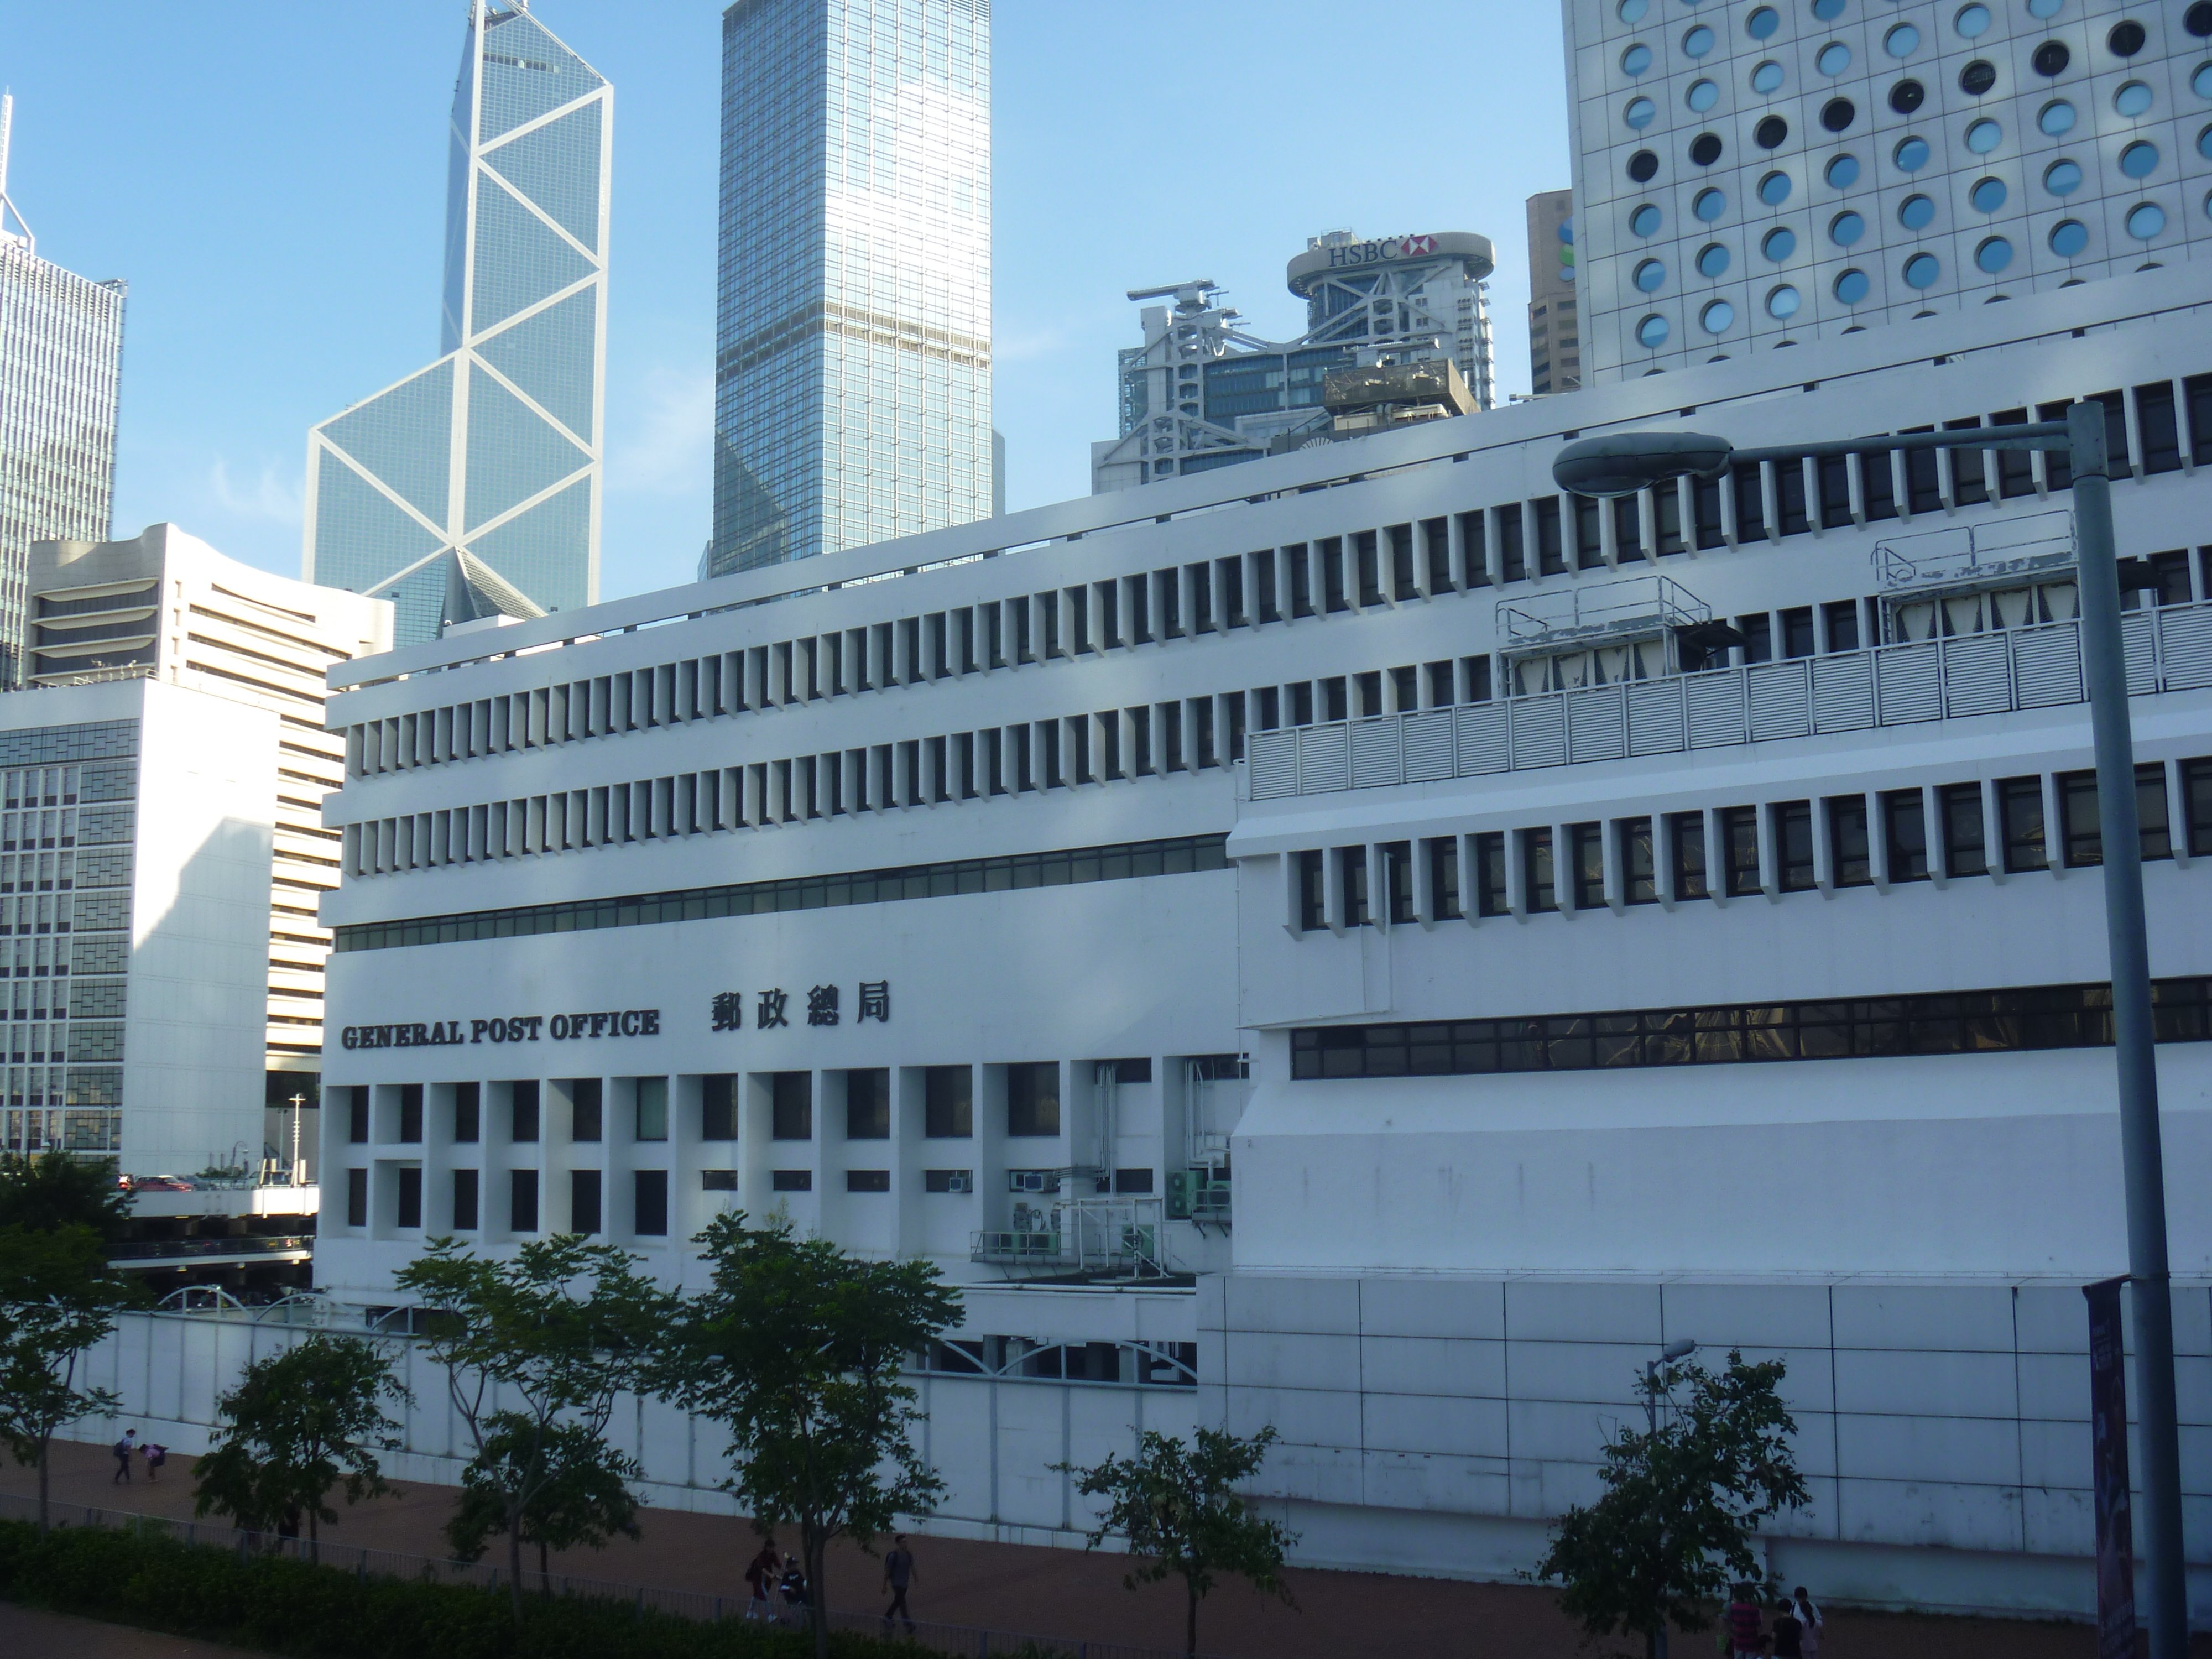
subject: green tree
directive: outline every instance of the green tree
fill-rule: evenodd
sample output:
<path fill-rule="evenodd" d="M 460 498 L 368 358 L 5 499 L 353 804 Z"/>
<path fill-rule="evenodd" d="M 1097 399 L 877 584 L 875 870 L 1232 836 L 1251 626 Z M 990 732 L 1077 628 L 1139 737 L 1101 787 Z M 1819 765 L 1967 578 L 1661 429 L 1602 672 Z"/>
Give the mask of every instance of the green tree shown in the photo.
<path fill-rule="evenodd" d="M 109 1243 L 120 1237 L 131 1212 L 129 1195 L 118 1188 L 113 1160 L 82 1160 L 58 1150 L 33 1158 L 0 1153 L 0 1227 L 20 1226 L 33 1231 L 51 1231 L 74 1225 L 88 1227 Z"/>
<path fill-rule="evenodd" d="M 636 1271 L 636 1258 L 614 1247 L 592 1244 L 579 1234 L 523 1243 L 514 1256 L 496 1262 L 475 1257 L 453 1238 L 438 1237 L 394 1279 L 431 1312 L 425 1330 L 427 1352 L 447 1372 L 451 1401 L 471 1437 L 474 1451 L 468 1471 L 483 1500 L 501 1507 L 507 1544 L 511 1605 L 518 1623 L 522 1619 L 521 1557 L 526 1517 L 561 1473 L 556 1450 L 570 1431 L 600 1442 L 619 1394 L 639 1387 L 658 1339 L 674 1316 L 678 1298 Z"/>
<path fill-rule="evenodd" d="M 212 1446 L 195 1468 L 195 1514 L 223 1513 L 248 1531 L 272 1532 L 289 1512 L 303 1510 L 308 1521 L 310 1551 L 319 1559 L 319 1524 L 339 1519 L 329 1501 L 332 1489 L 343 1486 L 349 1504 L 393 1491 L 383 1477 L 377 1453 L 396 1448 L 398 1423 L 386 1413 L 386 1406 L 411 1403 L 411 1394 L 395 1376 L 385 1346 L 360 1338 L 315 1333 L 284 1352 L 255 1360 L 217 1403 L 219 1423 Z"/>
<path fill-rule="evenodd" d="M 1052 1467 L 1078 1475 L 1079 1492 L 1108 1500 L 1098 1526 L 1088 1534 L 1088 1547 L 1095 1548 L 1110 1534 L 1126 1538 L 1133 1555 L 1152 1558 L 1124 1577 L 1127 1589 L 1179 1576 L 1187 1589 L 1186 1651 L 1196 1659 L 1200 1603 L 1222 1572 L 1238 1576 L 1295 1608 L 1296 1601 L 1280 1577 L 1285 1553 L 1298 1535 L 1255 1513 L 1233 1486 L 1256 1473 L 1279 1435 L 1270 1425 L 1248 1438 L 1200 1427 L 1194 1445 L 1148 1430 L 1141 1435 L 1136 1455 L 1125 1460 L 1110 1454 L 1103 1462 L 1085 1470 L 1066 1463 Z"/>
<path fill-rule="evenodd" d="M 637 1462 L 574 1424 L 554 1424 L 542 1446 L 550 1478 L 538 1486 L 520 1517 L 520 1540 L 537 1547 L 542 1588 L 550 1594 L 550 1551 L 602 1546 L 617 1535 L 639 1538 L 638 1504 L 629 1486 L 643 1474 Z M 481 1558 L 490 1538 L 506 1532 L 508 1522 L 507 1493 L 524 1483 L 520 1462 L 538 1449 L 532 1423 L 520 1413 L 494 1413 L 483 1456 L 464 1472 L 460 1498 L 445 1531 L 458 1559 L 472 1561 Z"/>
<path fill-rule="evenodd" d="M 725 1486 L 748 1505 L 760 1528 L 796 1523 L 809 1587 L 817 1656 L 828 1654 L 824 1566 L 828 1543 L 842 1534 L 866 1546 L 901 1516 L 927 1514 L 944 1486 L 913 1444 L 916 1392 L 901 1379 L 906 1358 L 936 1340 L 958 1318 L 959 1299 L 929 1262 L 864 1261 L 820 1238 L 797 1238 L 786 1219 L 754 1230 L 741 1212 L 720 1215 L 696 1239 L 710 1273 L 708 1288 L 688 1300 L 663 1346 L 659 1391 L 726 1430 L 733 1472 Z"/>
<path fill-rule="evenodd" d="M 1765 1580 L 1753 1538 L 1759 1522 L 1809 1501 L 1788 1440 L 1797 1427 L 1778 1395 L 1786 1366 L 1779 1359 L 1748 1364 L 1735 1350 L 1718 1376 L 1693 1363 L 1657 1366 L 1638 1382 L 1656 1412 L 1656 1425 L 1643 1431 L 1623 1427 L 1608 1440 L 1598 1475 L 1604 1492 L 1591 1506 L 1571 1508 L 1553 1529 L 1548 1552 L 1532 1577 L 1563 1585 L 1560 1605 L 1594 1639 L 1622 1630 L 1644 1636 L 1647 1654 L 1663 1655 L 1667 1625 L 1691 1632 L 1708 1627 L 1707 1606 L 1724 1599 L 1732 1585 Z"/>
<path fill-rule="evenodd" d="M 113 1329 L 118 1314 L 140 1298 L 135 1284 L 107 1267 L 106 1243 L 96 1231 L 82 1224 L 34 1229 L 15 1224 L 0 1227 L 0 1434 L 16 1463 L 37 1467 L 39 1478 L 39 1522 L 42 1533 L 49 1523 L 50 1443 L 62 1426 L 83 1417 L 111 1415 L 121 1404 L 113 1392 L 78 1383 L 83 1354 Z"/>

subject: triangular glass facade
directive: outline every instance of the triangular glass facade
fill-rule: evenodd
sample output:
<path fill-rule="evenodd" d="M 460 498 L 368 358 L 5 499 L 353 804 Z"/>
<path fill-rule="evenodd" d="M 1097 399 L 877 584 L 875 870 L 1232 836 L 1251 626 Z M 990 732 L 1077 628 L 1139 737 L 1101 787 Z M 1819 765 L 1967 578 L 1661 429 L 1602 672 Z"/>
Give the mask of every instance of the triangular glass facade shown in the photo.
<path fill-rule="evenodd" d="M 611 90 L 601 76 L 526 11 L 498 9 L 475 0 L 453 104 L 441 360 L 312 430 L 304 564 L 307 579 L 394 599 L 396 645 L 434 638 L 446 624 L 494 613 L 534 614 L 586 605 L 597 599 L 604 353 L 604 288 Z"/>

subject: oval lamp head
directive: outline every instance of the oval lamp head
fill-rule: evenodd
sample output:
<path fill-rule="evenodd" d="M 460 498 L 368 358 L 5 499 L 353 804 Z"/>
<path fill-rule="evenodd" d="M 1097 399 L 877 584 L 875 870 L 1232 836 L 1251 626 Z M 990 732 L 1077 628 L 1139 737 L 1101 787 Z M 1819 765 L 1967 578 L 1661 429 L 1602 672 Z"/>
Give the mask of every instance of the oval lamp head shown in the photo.
<path fill-rule="evenodd" d="M 1562 448 L 1553 463 L 1553 477 L 1563 490 L 1600 498 L 1622 495 L 1686 476 L 1712 476 L 1728 465 L 1733 446 L 1725 439 L 1699 433 L 1618 433 L 1582 440 Z"/>
<path fill-rule="evenodd" d="M 1662 1352 L 1664 1360 L 1670 1363 L 1685 1358 L 1697 1352 L 1698 1345 L 1694 1340 L 1679 1340 L 1667 1345 Z"/>

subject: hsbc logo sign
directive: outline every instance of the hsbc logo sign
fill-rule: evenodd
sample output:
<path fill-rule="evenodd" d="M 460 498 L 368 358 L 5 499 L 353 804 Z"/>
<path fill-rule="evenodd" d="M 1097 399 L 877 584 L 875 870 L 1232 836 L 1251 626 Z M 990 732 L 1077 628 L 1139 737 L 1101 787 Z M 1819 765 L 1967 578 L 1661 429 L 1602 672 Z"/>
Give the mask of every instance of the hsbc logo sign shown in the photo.
<path fill-rule="evenodd" d="M 1436 237 L 1432 234 L 1412 234 L 1401 237 L 1333 246 L 1328 250 L 1329 268 L 1335 269 L 1355 267 L 1431 255 L 1436 252 Z"/>

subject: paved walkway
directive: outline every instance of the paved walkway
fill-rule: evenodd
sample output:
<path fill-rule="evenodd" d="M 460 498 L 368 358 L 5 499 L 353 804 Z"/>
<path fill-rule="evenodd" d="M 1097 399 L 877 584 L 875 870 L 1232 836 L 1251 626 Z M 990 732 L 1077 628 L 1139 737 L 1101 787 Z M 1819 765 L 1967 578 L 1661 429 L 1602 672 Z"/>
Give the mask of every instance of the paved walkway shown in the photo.
<path fill-rule="evenodd" d="M 1549 1592 L 1535 1588 L 1306 1569 L 1286 1575 L 1301 1610 L 1295 1612 L 1236 1583 L 1216 1589 L 1201 1611 L 1200 1650 L 1223 1659 L 1348 1659 L 1352 1656 L 1525 1656 L 1610 1652 L 1623 1643 L 1585 1650 L 1577 1629 L 1559 1615 Z M 914 1609 L 918 1619 L 1048 1637 L 1179 1649 L 1183 1614 L 1180 1582 L 1124 1589 L 1125 1558 L 1075 1551 L 917 1536 Z M 656 1510 L 642 1514 L 642 1540 L 554 1556 L 555 1570 L 583 1577 L 743 1597 L 742 1567 L 759 1547 L 749 1523 L 729 1517 Z M 2094 1650 L 2093 1633 L 2080 1625 L 1839 1613 L 1830 1622 L 1823 1659 L 2081 1659 Z M 184 1518 L 191 1515 L 191 1461 L 174 1456 L 158 1483 L 112 1484 L 113 1462 L 101 1445 L 57 1445 L 52 1496 L 63 1501 Z M 409 1482 L 403 1494 L 349 1510 L 324 1534 L 330 1542 L 444 1556 L 441 1529 L 454 1489 Z M 853 1546 L 834 1548 L 827 1572 L 829 1604 L 842 1610 L 879 1606 L 880 1568 Z M 104 1649 L 66 1644 L 53 1650 L 88 1659 L 112 1651 L 120 1659 L 219 1653 L 207 1645 Z M 0 1491 L 34 1493 L 35 1473 L 0 1461 Z M 1708 1655 L 1707 1638 L 1677 1640 L 1685 1655 Z M 12 1644 L 0 1624 L 0 1654 L 42 1652 Z M 2212 1659 L 2212 1636 L 2199 1636 L 2194 1653 Z"/>
<path fill-rule="evenodd" d="M 27 1608 L 0 1601 L 0 1651 L 15 1659 L 260 1659 L 247 1650 Z"/>

